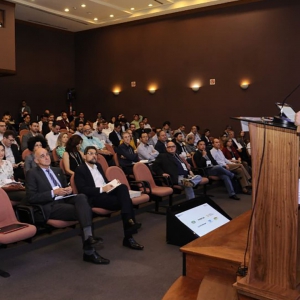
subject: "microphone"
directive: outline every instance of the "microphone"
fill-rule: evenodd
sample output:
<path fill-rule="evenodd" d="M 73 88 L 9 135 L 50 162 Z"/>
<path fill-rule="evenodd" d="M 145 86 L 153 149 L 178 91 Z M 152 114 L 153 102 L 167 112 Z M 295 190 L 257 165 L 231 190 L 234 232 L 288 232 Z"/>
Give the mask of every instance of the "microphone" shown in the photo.
<path fill-rule="evenodd" d="M 275 116 L 272 122 L 279 123 L 284 127 L 295 127 L 294 122 L 294 120 L 291 120 L 283 116 L 283 108 L 286 103 L 286 101 L 300 86 L 300 82 L 284 99 L 282 102 L 281 106 L 281 110 L 280 111 L 279 116 Z"/>

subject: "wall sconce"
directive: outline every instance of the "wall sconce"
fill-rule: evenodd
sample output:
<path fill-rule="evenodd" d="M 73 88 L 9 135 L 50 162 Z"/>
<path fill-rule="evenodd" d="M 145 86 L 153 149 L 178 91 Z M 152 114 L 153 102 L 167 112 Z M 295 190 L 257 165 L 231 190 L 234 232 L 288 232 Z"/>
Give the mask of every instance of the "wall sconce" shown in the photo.
<path fill-rule="evenodd" d="M 200 86 L 198 85 L 194 85 L 190 88 L 195 92 L 197 92 L 199 90 Z"/>
<path fill-rule="evenodd" d="M 156 91 L 156 89 L 154 88 L 149 88 L 149 90 L 148 90 L 150 94 L 154 94 Z"/>
<path fill-rule="evenodd" d="M 247 82 L 242 82 L 240 85 L 241 88 L 245 90 L 248 89 L 249 85 L 249 83 Z"/>
<path fill-rule="evenodd" d="M 120 91 L 118 90 L 114 90 L 113 93 L 115 96 L 119 95 Z"/>

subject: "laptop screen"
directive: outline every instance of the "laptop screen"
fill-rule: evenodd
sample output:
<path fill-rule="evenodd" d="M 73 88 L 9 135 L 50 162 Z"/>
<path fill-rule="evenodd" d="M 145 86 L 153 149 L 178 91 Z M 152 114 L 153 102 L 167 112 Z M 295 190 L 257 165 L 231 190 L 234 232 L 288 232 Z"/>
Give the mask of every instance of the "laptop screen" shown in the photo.
<path fill-rule="evenodd" d="M 289 104 L 285 103 L 282 108 L 282 103 L 276 103 L 277 106 L 282 112 L 285 116 L 286 117 L 292 122 L 294 122 L 295 118 L 295 114 L 296 114 L 292 107 Z"/>

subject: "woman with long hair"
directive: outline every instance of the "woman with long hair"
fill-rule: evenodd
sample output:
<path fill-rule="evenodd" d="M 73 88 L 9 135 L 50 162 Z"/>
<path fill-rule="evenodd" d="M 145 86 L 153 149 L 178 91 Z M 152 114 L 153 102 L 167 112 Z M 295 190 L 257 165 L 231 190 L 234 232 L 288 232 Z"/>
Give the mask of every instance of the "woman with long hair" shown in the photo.
<path fill-rule="evenodd" d="M 85 160 L 84 155 L 80 150 L 80 149 L 82 142 L 82 138 L 78 135 L 74 135 L 70 137 L 70 138 L 67 142 L 65 151 L 62 158 L 64 167 L 66 174 L 70 176 L 74 174 L 75 169 Z"/>
<path fill-rule="evenodd" d="M 66 144 L 69 138 L 67 133 L 60 133 L 58 137 L 56 145 L 56 149 L 55 149 L 57 154 L 60 160 L 61 158 L 62 160 L 63 154 L 65 152 Z"/>

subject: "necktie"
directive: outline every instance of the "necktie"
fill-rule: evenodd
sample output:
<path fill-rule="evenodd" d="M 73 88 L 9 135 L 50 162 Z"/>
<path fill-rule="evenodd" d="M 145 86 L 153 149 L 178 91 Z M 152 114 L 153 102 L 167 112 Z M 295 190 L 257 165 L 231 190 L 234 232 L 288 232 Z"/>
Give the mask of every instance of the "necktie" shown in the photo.
<path fill-rule="evenodd" d="M 51 180 L 53 185 L 56 186 L 60 186 L 60 185 L 52 174 L 48 168 L 46 171 L 48 174 Z"/>

